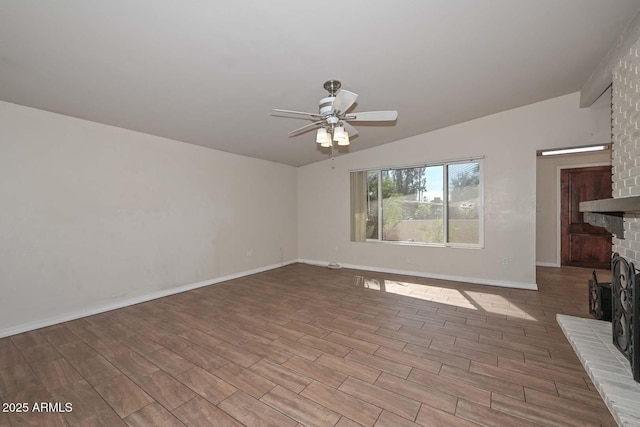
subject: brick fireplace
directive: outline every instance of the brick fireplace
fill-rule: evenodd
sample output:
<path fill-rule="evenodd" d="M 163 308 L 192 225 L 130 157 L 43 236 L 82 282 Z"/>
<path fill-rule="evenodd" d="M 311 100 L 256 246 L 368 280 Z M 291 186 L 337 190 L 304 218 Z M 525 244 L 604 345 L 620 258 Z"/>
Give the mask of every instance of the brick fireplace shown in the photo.
<path fill-rule="evenodd" d="M 626 269 L 620 269 L 621 262 L 614 262 L 611 293 L 613 302 L 612 323 L 600 320 L 578 318 L 559 314 L 557 320 L 594 384 L 619 425 L 640 425 L 640 383 L 634 381 L 630 361 L 635 368 L 636 380 L 640 379 L 640 359 L 629 351 L 633 346 L 637 349 L 640 339 L 638 332 L 638 320 L 640 312 L 638 308 L 638 277 L 626 261 L 640 267 L 640 40 L 637 40 L 615 66 L 612 75 L 612 199 L 580 203 L 580 210 L 585 212 L 585 220 L 595 225 L 603 226 L 613 233 L 613 250 L 626 260 L 621 260 Z M 630 321 L 626 323 L 619 321 L 623 317 L 631 317 Z M 620 309 L 623 305 L 628 310 L 620 315 Z M 635 306 L 628 303 L 635 300 Z M 591 282 L 598 283 L 595 277 Z"/>
<path fill-rule="evenodd" d="M 613 183 L 612 192 L 613 198 L 620 198 L 640 196 L 640 39 L 633 46 L 630 50 L 618 63 L 613 72 L 612 89 L 612 147 Z M 624 239 L 613 237 L 613 252 L 617 252 L 623 257 L 632 262 L 637 266 L 640 264 L 640 213 L 624 213 L 623 217 Z"/>

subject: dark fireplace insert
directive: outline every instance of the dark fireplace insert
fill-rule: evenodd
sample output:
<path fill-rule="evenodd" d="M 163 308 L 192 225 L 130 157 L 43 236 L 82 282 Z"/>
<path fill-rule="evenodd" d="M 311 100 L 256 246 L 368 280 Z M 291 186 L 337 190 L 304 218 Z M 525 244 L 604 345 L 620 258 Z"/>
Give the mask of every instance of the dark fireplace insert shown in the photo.
<path fill-rule="evenodd" d="M 603 283 L 598 281 L 595 269 L 592 273 L 592 278 L 589 282 L 589 311 L 597 320 L 611 321 L 612 318 L 611 283 Z"/>

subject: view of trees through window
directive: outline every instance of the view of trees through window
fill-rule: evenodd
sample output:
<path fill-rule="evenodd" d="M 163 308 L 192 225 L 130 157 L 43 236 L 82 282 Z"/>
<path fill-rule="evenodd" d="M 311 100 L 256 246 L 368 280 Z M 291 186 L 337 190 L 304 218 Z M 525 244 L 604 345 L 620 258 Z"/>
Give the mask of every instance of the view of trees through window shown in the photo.
<path fill-rule="evenodd" d="M 375 240 L 433 243 L 447 243 L 478 244 L 480 240 L 480 162 L 455 163 L 396 169 L 371 170 L 366 172 L 366 239 Z"/>

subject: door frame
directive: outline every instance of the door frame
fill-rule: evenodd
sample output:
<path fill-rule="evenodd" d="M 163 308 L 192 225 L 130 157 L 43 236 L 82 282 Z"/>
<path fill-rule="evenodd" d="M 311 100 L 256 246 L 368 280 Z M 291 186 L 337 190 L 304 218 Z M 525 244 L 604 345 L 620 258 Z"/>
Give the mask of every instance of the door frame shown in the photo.
<path fill-rule="evenodd" d="M 557 167 L 556 176 L 556 190 L 557 196 L 556 201 L 557 205 L 556 220 L 557 247 L 556 254 L 556 261 L 555 265 L 548 265 L 555 267 L 561 267 L 561 225 L 562 227 L 561 218 L 562 189 L 561 186 L 561 171 L 565 169 L 571 169 L 602 166 L 611 166 L 613 162 L 609 161 L 610 162 L 601 162 L 560 166 Z"/>

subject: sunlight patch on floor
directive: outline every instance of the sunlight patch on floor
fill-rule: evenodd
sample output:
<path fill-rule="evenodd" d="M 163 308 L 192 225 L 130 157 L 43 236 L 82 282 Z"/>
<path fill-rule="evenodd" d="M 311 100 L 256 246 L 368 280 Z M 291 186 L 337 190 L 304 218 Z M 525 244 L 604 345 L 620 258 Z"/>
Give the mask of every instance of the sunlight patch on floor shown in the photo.
<path fill-rule="evenodd" d="M 466 297 L 482 310 L 492 313 L 498 314 L 502 314 L 521 319 L 534 320 L 529 314 L 515 305 L 506 298 L 500 295 L 482 293 L 478 292 L 463 291 Z"/>
<path fill-rule="evenodd" d="M 520 319 L 535 320 L 532 316 L 501 295 L 474 291 L 467 291 L 409 282 L 379 279 L 356 276 L 354 285 L 367 289 L 410 297 L 422 300 L 473 310 L 481 310 L 489 313 L 505 315 Z"/>

